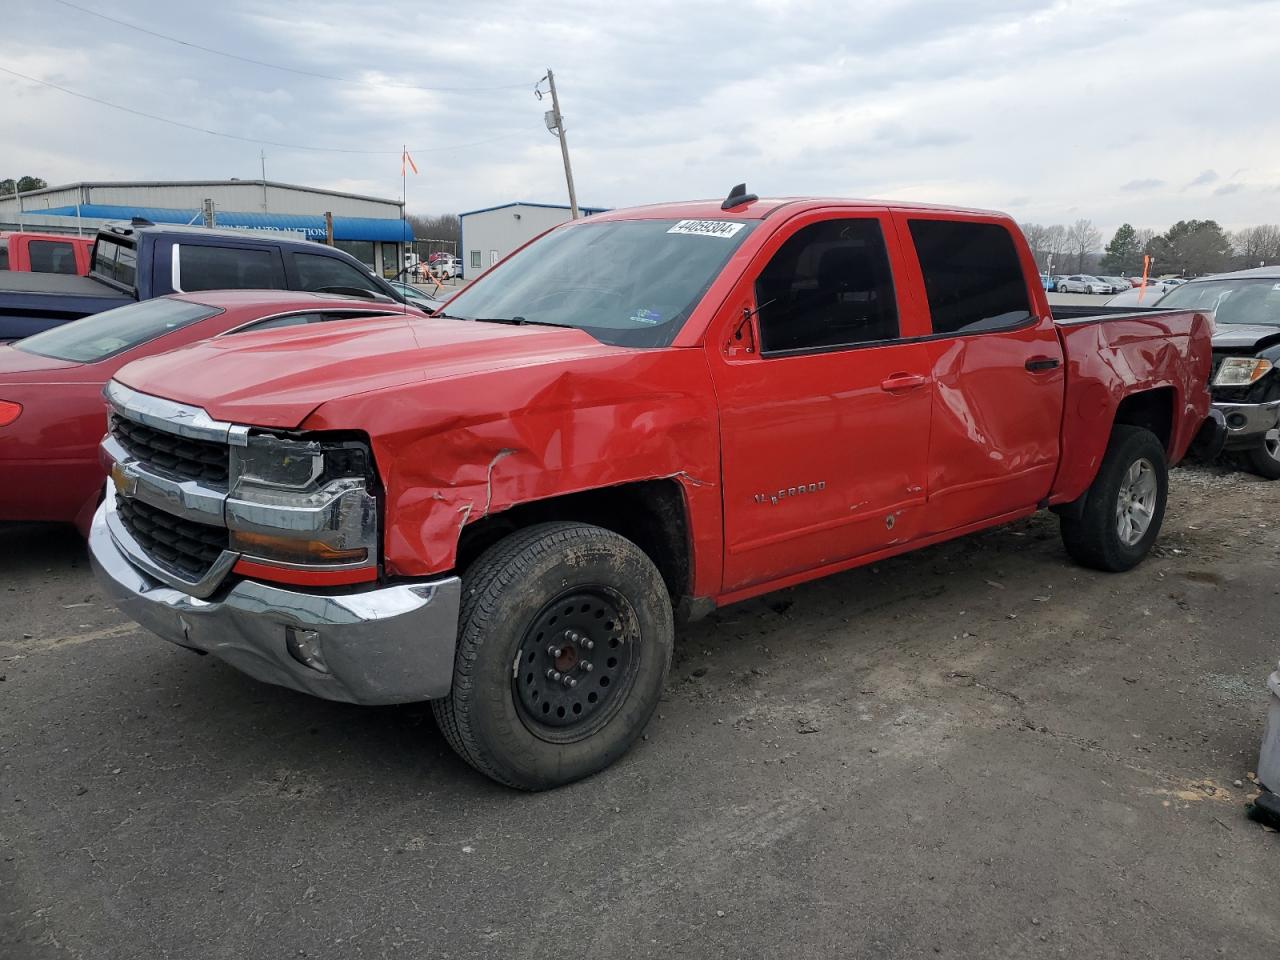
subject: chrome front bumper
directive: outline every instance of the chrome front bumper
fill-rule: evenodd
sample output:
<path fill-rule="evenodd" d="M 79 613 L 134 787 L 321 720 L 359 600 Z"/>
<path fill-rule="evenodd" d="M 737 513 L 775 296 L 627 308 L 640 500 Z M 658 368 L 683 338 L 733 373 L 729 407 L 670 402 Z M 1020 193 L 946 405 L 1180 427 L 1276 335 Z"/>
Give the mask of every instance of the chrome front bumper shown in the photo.
<path fill-rule="evenodd" d="M 1226 448 L 1230 449 L 1255 445 L 1266 439 L 1276 439 L 1280 434 L 1280 400 L 1257 404 L 1214 402 L 1211 406 L 1223 415 L 1227 430 Z"/>
<path fill-rule="evenodd" d="M 327 699 L 370 705 L 412 702 L 444 697 L 451 688 L 462 582 L 455 577 L 346 594 L 314 594 L 286 589 L 242 579 L 217 599 L 201 599 L 169 587 L 134 565 L 116 542 L 107 523 L 108 504 L 101 505 L 95 515 L 89 538 L 90 557 L 97 577 L 115 604 L 145 628 L 177 645 L 213 655 L 254 678 Z M 309 666 L 289 651 L 301 641 L 311 650 L 318 649 L 326 670 Z"/>

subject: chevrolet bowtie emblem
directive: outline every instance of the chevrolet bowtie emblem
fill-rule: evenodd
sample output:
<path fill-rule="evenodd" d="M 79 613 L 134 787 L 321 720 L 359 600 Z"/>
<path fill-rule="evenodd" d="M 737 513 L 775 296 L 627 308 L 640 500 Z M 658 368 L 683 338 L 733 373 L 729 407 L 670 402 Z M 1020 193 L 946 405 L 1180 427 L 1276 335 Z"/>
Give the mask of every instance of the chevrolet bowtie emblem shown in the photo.
<path fill-rule="evenodd" d="M 119 463 L 113 463 L 110 474 L 115 489 L 121 496 L 132 497 L 136 494 L 137 482 L 136 476 L 132 475 Z"/>

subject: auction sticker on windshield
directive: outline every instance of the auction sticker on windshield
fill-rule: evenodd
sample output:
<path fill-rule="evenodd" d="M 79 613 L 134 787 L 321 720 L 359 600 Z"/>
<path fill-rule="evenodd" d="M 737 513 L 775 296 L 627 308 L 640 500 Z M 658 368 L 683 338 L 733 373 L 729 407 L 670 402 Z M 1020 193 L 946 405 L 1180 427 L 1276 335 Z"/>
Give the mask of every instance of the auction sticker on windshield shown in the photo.
<path fill-rule="evenodd" d="M 723 238 L 731 238 L 746 225 L 742 222 L 703 220 L 681 220 L 668 230 L 667 234 L 683 234 L 709 236 Z"/>

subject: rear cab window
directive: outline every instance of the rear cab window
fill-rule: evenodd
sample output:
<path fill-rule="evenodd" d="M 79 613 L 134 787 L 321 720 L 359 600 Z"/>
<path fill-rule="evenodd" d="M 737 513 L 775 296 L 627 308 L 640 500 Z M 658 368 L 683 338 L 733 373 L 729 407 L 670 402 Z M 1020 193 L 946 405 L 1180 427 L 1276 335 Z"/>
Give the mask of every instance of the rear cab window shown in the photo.
<path fill-rule="evenodd" d="M 136 276 L 137 254 L 133 243 L 110 237 L 100 236 L 95 245 L 91 272 L 116 283 L 132 291 L 136 285 Z"/>
<path fill-rule="evenodd" d="M 967 334 L 1015 328 L 1033 319 L 1032 303 L 1017 248 L 1008 229 L 997 223 L 908 218 L 908 225 L 923 277 L 934 335 Z"/>
<path fill-rule="evenodd" d="M 74 249 L 70 243 L 46 240 L 32 240 L 28 247 L 31 270 L 35 272 L 54 273 L 72 275 L 77 274 Z"/>

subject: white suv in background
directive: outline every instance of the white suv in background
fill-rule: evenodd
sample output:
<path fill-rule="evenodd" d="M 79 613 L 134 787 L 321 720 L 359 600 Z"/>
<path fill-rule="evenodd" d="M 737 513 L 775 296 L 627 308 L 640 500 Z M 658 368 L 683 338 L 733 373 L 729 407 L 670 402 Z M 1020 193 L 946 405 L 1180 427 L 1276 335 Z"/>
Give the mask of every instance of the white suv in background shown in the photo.
<path fill-rule="evenodd" d="M 428 263 L 428 269 L 432 275 L 442 279 L 453 279 L 461 275 L 461 262 L 459 258 L 450 256 L 445 256 Z"/>

